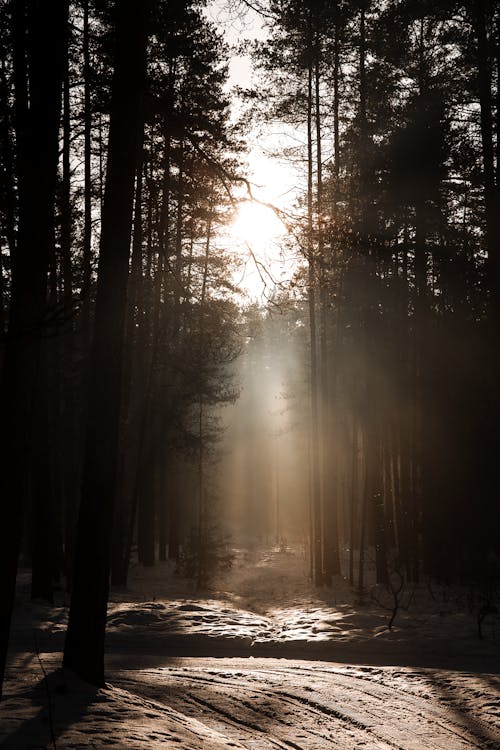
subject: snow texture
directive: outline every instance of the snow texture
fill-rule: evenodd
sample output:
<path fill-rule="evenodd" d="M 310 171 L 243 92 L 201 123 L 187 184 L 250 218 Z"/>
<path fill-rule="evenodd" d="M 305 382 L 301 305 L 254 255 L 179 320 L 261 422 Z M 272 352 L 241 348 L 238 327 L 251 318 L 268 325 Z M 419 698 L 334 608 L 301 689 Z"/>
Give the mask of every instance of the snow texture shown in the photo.
<path fill-rule="evenodd" d="M 315 591 L 309 583 L 304 555 L 271 551 L 264 555 L 240 552 L 238 565 L 202 596 L 176 577 L 168 563 L 149 570 L 134 568 L 129 591 L 114 592 L 110 606 L 107 646 L 108 687 L 98 691 L 60 668 L 67 609 L 63 602 L 54 609 L 29 603 L 21 584 L 3 703 L 0 707 L 0 748 L 129 748 L 218 750 L 224 748 L 320 750 L 455 750 L 500 748 L 500 645 L 497 635 L 500 624 L 494 616 L 484 623 L 484 641 L 478 640 L 474 616 L 465 607 L 465 592 L 413 590 L 409 612 L 399 612 L 393 630 L 386 629 L 389 613 L 382 608 L 384 592 L 376 592 L 376 600 L 356 606 L 345 583 L 338 579 L 333 588 Z"/>

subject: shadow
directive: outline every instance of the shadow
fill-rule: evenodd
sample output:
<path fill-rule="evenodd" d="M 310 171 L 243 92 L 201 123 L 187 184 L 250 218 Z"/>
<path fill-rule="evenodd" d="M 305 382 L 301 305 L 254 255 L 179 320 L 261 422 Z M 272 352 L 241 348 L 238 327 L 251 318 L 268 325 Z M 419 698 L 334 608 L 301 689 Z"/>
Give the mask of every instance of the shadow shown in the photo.
<path fill-rule="evenodd" d="M 445 747 L 448 740 L 455 747 L 499 748 L 499 731 L 487 721 L 479 719 L 473 713 L 474 694 L 479 683 L 485 682 L 484 699 L 491 701 L 495 693 L 490 687 L 498 687 L 498 680 L 475 678 L 473 687 L 468 684 L 468 674 L 461 673 L 462 684 L 457 687 L 455 674 L 435 675 L 407 675 L 402 689 L 390 680 L 391 670 L 387 672 L 388 681 L 381 682 L 376 678 L 360 684 L 359 674 L 340 676 L 333 672 L 325 673 L 330 681 L 318 679 L 313 667 L 307 672 L 285 668 L 282 662 L 277 666 L 267 668 L 263 660 L 257 660 L 249 666 L 225 661 L 220 665 L 214 660 L 187 666 L 185 660 L 170 659 L 169 670 L 129 671 L 114 675 L 113 681 L 130 694 L 151 699 L 213 728 L 245 746 L 302 748 L 309 747 L 335 748 L 339 746 L 360 747 L 377 742 L 377 746 L 395 747 L 394 738 L 398 737 L 397 748 L 416 748 L 415 739 L 430 735 L 438 740 L 436 747 Z M 433 696 L 428 695 L 428 690 L 413 692 L 408 680 L 413 676 L 422 677 L 435 687 Z M 405 741 L 399 731 L 403 708 L 416 714 L 408 723 L 409 741 Z M 427 735 L 420 734 L 422 722 L 428 724 Z M 470 706 L 461 697 L 461 692 L 469 694 Z M 458 736 L 463 742 L 455 744 Z"/>
<path fill-rule="evenodd" d="M 268 684 L 263 680 L 257 680 L 251 675 L 249 680 L 245 679 L 245 673 L 235 670 L 232 675 L 225 670 L 219 675 L 216 667 L 186 672 L 182 668 L 170 675 L 159 675 L 133 674 L 122 674 L 116 682 L 121 688 L 143 700 L 145 697 L 174 710 L 180 716 L 188 717 L 216 731 L 234 743 L 242 743 L 244 747 L 285 747 L 301 749 L 312 745 L 297 744 L 289 739 L 299 733 L 305 739 L 317 741 L 316 732 L 311 727 L 311 707 L 299 697 L 293 695 L 288 697 L 279 685 Z M 328 743 L 325 748 L 338 746 Z"/>
<path fill-rule="evenodd" d="M 0 741 L 0 749 L 21 750 L 40 748 L 52 748 L 60 735 L 71 726 L 81 721 L 92 703 L 98 700 L 99 689 L 81 681 L 67 670 L 59 669 L 50 673 L 30 689 L 22 693 L 6 694 L 0 709 L 6 718 L 7 733 Z M 36 709 L 36 714 L 27 719 L 22 716 L 33 713 Z"/>
<path fill-rule="evenodd" d="M 500 674 L 500 650 L 493 650 L 480 642 L 454 645 L 445 640 L 428 642 L 424 640 L 399 643 L 384 643 L 377 639 L 348 643 L 331 640 L 318 643 L 301 641 L 251 643 L 248 639 L 229 639 L 208 637 L 202 634 L 173 634 L 169 637 L 160 637 L 139 643 L 137 639 L 121 636 L 107 636 L 106 662 L 113 668 L 128 669 L 168 665 L 169 661 L 178 657 L 243 658 L 247 657 L 315 661 L 356 665 L 407 667 L 465 671 L 478 674 Z"/>
<path fill-rule="evenodd" d="M 482 691 L 476 689 L 473 693 L 450 681 L 430 677 L 432 683 L 440 694 L 442 700 L 454 715 L 456 725 L 462 728 L 470 738 L 478 742 L 480 747 L 489 748 L 500 747 L 500 728 L 489 723 L 487 718 L 478 718 L 478 703 Z M 489 676 L 485 676 L 482 681 L 489 690 L 489 694 L 483 699 L 492 701 L 496 706 L 500 706 L 500 683 Z"/>

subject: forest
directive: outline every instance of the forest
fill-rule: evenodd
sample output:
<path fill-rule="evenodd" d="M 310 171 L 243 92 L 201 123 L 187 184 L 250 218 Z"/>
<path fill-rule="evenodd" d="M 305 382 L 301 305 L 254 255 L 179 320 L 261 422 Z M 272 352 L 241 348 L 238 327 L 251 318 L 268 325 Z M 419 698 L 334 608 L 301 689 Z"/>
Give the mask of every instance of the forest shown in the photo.
<path fill-rule="evenodd" d="M 0 0 L 0 601 L 0 698 L 21 649 L 17 623 L 32 605 L 46 630 L 58 630 L 55 668 L 101 690 L 116 667 L 107 645 L 116 635 L 117 602 L 132 602 L 138 575 L 157 606 L 174 595 L 146 588 L 163 579 L 202 610 L 225 575 L 273 560 L 283 587 L 299 558 L 304 596 L 361 613 L 378 604 L 388 611 L 388 632 L 411 604 L 461 597 L 480 648 L 491 621 L 493 643 L 476 672 L 500 672 L 497 635 L 500 579 L 500 499 L 497 470 L 500 451 L 500 2 L 494 0 L 79 0 Z M 455 745 L 438 737 L 402 748 L 493 747 L 500 738 L 498 717 Z M 300 747 L 284 737 L 253 745 L 234 735 L 235 747 Z M 198 736 L 189 747 L 226 748 L 220 739 Z M 115 747 L 158 747 L 152 741 L 123 739 Z M 264 185 L 274 163 L 278 170 L 272 198 Z M 32 747 L 9 726 L 13 747 Z M 52 748 L 81 746 L 57 743 L 49 707 Z M 225 614 L 214 607 L 223 640 Z M 353 646 L 348 663 L 363 663 Z M 269 582 L 269 597 L 281 597 Z"/>

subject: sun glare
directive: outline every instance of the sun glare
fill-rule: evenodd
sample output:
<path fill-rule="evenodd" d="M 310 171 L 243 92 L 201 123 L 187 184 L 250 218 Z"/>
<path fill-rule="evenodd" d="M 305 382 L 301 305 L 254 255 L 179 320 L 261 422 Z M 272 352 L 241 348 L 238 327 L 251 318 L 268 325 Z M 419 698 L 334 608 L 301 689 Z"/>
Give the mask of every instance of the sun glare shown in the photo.
<path fill-rule="evenodd" d="M 238 286 L 254 299 L 260 299 L 278 280 L 282 281 L 284 274 L 291 271 L 284 262 L 280 240 L 286 233 L 286 228 L 272 209 L 257 202 L 248 200 L 241 203 L 234 219 L 228 230 L 234 244 L 234 251 L 238 248 L 244 269 L 243 275 L 236 280 Z"/>
<path fill-rule="evenodd" d="M 285 233 L 285 228 L 283 224 L 272 209 L 268 207 L 255 202 L 248 201 L 241 204 L 231 228 L 231 233 L 235 239 L 244 243 L 248 243 L 252 248 L 252 250 L 267 249 L 269 245 Z"/>
<path fill-rule="evenodd" d="M 239 270 L 235 275 L 235 284 L 252 299 L 263 302 L 277 284 L 285 284 L 290 281 L 297 266 L 297 260 L 294 252 L 290 250 L 290 244 L 284 241 L 289 230 L 269 205 L 275 206 L 289 213 L 295 197 L 295 174 L 290 168 L 264 154 L 264 146 L 270 145 L 261 141 L 254 144 L 249 154 L 249 170 L 248 175 L 256 201 L 242 196 L 231 223 L 227 228 L 227 237 L 233 254 L 239 257 L 241 262 Z"/>

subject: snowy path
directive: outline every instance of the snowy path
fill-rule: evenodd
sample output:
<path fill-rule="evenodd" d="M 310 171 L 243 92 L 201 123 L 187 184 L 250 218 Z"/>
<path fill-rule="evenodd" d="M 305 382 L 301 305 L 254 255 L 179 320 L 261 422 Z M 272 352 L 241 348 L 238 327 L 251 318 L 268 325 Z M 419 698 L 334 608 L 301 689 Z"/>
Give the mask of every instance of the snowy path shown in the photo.
<path fill-rule="evenodd" d="M 111 684 L 107 690 L 95 690 L 58 671 L 50 675 L 50 690 L 58 750 L 92 748 L 172 750 L 225 750 L 232 748 L 251 750 L 359 750 L 467 750 L 471 748 L 491 750 L 500 748 L 500 677 L 491 675 L 477 675 L 456 671 L 344 665 L 280 659 L 224 658 L 171 658 L 169 666 L 141 669 L 110 669 Z M 9 682 L 6 701 L 0 708 L 0 747 L 15 750 L 51 747 L 47 707 L 47 693 L 37 661 L 32 656 L 28 663 L 16 663 L 17 680 Z M 56 667 L 59 655 L 43 656 L 47 668 Z"/>
<path fill-rule="evenodd" d="M 272 659 L 204 660 L 184 659 L 175 667 L 131 672 L 125 671 L 116 674 L 115 681 L 130 692 L 148 696 L 199 720 L 239 746 L 255 750 L 274 748 L 294 748 L 298 750 L 320 750 L 330 748 L 349 750 L 362 747 L 368 750 L 462 750 L 468 748 L 500 748 L 500 682 L 498 678 L 440 671 L 416 671 L 386 668 L 333 666 L 325 663 L 289 662 Z"/>

